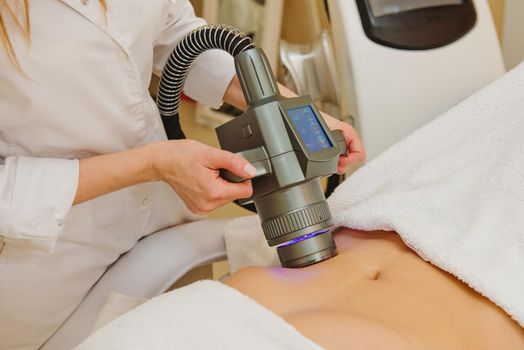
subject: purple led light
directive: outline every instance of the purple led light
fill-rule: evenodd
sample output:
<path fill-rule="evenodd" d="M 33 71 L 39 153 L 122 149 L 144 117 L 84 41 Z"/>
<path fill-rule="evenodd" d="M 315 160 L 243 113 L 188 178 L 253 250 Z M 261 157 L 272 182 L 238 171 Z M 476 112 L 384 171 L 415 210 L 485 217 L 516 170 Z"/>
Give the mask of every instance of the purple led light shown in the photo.
<path fill-rule="evenodd" d="M 325 229 L 325 230 L 318 231 L 313 233 L 307 234 L 293 239 L 280 245 L 279 247 L 283 247 L 291 245 L 305 240 L 316 236 L 327 232 L 329 231 L 329 229 Z"/>

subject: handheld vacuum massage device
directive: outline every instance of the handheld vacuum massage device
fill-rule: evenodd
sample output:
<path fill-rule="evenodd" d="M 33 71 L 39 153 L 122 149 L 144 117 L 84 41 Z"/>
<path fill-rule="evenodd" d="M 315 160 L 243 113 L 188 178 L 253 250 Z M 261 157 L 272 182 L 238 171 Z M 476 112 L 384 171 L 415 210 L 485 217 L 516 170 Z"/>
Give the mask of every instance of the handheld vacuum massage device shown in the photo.
<path fill-rule="evenodd" d="M 253 201 L 257 210 L 267 242 L 271 246 L 277 245 L 277 251 L 283 267 L 304 267 L 336 256 L 337 251 L 330 229 L 332 225 L 330 211 L 319 179 L 336 172 L 339 155 L 346 153 L 346 145 L 341 131 L 330 131 L 309 96 L 286 98 L 280 95 L 275 78 L 263 51 L 254 47 L 250 38 L 231 27 L 216 25 L 201 27 L 188 34 L 176 47 L 169 58 L 161 77 L 157 98 L 157 103 L 169 138 L 183 138 L 178 117 L 178 110 L 180 95 L 189 67 L 199 54 L 210 49 L 222 49 L 234 56 L 236 70 L 248 107 L 241 115 L 215 129 L 222 149 L 236 153 L 251 162 L 257 169 L 256 176 L 252 179 L 253 193 L 252 198 L 240 200 L 241 205 Z M 220 175 L 228 181 L 239 182 L 247 180 L 223 170 Z"/>

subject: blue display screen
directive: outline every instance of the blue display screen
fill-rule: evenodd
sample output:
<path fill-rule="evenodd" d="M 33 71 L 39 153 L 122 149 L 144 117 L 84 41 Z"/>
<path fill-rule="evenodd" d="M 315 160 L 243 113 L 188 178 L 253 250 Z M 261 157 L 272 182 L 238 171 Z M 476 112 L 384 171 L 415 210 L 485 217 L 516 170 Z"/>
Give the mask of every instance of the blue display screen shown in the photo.
<path fill-rule="evenodd" d="M 303 107 L 288 109 L 287 112 L 301 137 L 309 152 L 314 152 L 333 147 L 326 133 L 320 123 L 311 106 L 308 105 Z"/>

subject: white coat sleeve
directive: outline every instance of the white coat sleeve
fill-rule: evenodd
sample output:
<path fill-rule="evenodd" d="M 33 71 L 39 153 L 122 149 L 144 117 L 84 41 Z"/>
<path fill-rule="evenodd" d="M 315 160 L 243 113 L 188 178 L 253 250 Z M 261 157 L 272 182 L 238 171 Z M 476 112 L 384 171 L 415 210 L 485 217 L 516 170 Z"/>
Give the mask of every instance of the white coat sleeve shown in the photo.
<path fill-rule="evenodd" d="M 24 246 L 47 252 L 53 251 L 58 236 L 63 228 L 65 219 L 72 206 L 77 189 L 79 173 L 79 165 L 78 160 L 73 160 L 46 158 L 38 158 L 19 156 L 10 156 L 0 161 L 0 239 L 7 243 Z"/>
<path fill-rule="evenodd" d="M 184 93 L 188 96 L 211 107 L 216 108 L 222 104 L 224 94 L 231 80 L 235 74 L 234 63 L 232 56 L 224 51 L 218 50 L 211 50 L 205 52 L 198 57 L 192 65 L 189 71 L 184 87 Z M 176 45 L 186 34 L 199 27 L 206 24 L 204 20 L 195 16 L 194 11 L 188 0 L 170 0 L 170 8 L 168 18 L 163 31 L 156 41 L 154 51 L 154 74 L 159 76 L 170 54 Z"/>

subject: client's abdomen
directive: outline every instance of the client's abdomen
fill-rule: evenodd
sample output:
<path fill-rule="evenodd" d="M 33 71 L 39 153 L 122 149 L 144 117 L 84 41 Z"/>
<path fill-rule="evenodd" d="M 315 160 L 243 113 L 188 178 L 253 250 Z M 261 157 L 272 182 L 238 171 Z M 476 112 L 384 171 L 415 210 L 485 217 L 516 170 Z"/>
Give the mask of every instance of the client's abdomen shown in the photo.
<path fill-rule="evenodd" d="M 308 338 L 327 348 L 378 349 L 461 349 L 524 348 L 524 334 L 521 328 L 498 308 L 450 275 L 424 261 L 405 246 L 397 234 L 385 232 L 358 232 L 345 229 L 335 235 L 339 253 L 338 257 L 301 269 L 263 268 L 252 267 L 243 269 L 227 280 L 227 284 L 241 291 L 284 318 Z"/>

